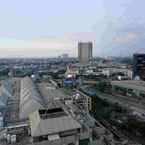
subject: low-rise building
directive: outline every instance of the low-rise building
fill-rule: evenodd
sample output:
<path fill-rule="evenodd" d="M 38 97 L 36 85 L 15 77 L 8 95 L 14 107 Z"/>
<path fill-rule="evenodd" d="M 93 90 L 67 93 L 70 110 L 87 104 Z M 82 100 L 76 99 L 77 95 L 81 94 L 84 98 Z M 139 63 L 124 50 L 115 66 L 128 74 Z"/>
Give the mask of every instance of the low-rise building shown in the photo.
<path fill-rule="evenodd" d="M 73 101 L 74 105 L 75 103 L 79 108 L 82 107 L 80 108 L 88 112 L 92 110 L 92 104 L 93 100 L 92 102 L 92 97 L 91 97 L 80 91 L 76 89 L 75 91 L 77 92 L 74 94 Z"/>
<path fill-rule="evenodd" d="M 144 100 L 145 100 L 145 82 L 143 81 L 129 80 L 125 80 L 127 81 L 111 81 L 112 89 L 113 92 L 119 93 L 123 95 L 129 96 L 137 98 Z"/>
<path fill-rule="evenodd" d="M 109 67 L 111 68 L 104 68 L 102 69 L 102 73 L 108 77 L 109 77 L 114 74 L 121 73 L 125 76 L 129 78 L 127 79 L 132 79 L 133 71 L 131 69 L 125 68 L 118 68 L 114 67 L 116 68 L 112 67 L 113 68 Z"/>
<path fill-rule="evenodd" d="M 67 144 L 73 144 L 78 145 L 79 143 L 79 137 L 81 126 L 79 123 L 70 116 L 61 108 L 52 108 L 54 109 L 44 110 L 40 110 L 33 112 L 35 113 L 30 114 L 30 118 L 29 116 L 30 121 L 31 135 L 33 139 L 33 142 L 39 142 L 47 141 L 47 143 L 51 145 L 51 144 L 55 145 L 60 144 L 58 145 Z"/>

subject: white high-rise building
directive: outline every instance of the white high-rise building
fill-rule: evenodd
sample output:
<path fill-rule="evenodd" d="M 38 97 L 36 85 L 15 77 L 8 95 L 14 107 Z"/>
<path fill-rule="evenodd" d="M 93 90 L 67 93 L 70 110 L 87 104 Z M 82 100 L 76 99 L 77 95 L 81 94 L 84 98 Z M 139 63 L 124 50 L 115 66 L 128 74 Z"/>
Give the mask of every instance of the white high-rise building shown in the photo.
<path fill-rule="evenodd" d="M 93 46 L 92 42 L 79 42 L 78 45 L 78 53 L 79 63 L 83 63 L 84 64 L 89 63 L 92 59 L 92 50 Z"/>

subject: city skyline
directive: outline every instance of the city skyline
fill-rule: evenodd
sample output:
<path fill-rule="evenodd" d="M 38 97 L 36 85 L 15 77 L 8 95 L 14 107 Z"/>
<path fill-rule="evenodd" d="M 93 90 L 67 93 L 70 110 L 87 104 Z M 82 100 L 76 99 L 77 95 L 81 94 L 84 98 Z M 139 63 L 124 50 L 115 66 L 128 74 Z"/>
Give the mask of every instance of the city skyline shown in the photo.
<path fill-rule="evenodd" d="M 85 2 L 81 0 L 77 1 L 78 0 L 69 1 L 65 0 L 57 1 L 56 0 L 52 1 L 43 0 L 33 1 L 35 0 L 30 1 L 26 0 L 21 2 L 17 0 L 11 1 L 6 0 L 1 2 L 0 9 L 0 16 L 1 20 L 0 29 L 0 57 L 55 57 L 64 53 L 68 53 L 72 56 L 77 56 L 77 41 L 92 41 L 94 45 L 93 56 L 130 56 L 134 53 L 138 52 L 139 53 L 145 52 L 144 41 L 145 37 L 145 33 L 144 29 L 145 25 L 145 17 L 141 14 L 144 9 L 145 1 L 129 0 L 121 0 L 117 1 L 113 0 L 109 1 L 105 0 L 86 0 Z"/>

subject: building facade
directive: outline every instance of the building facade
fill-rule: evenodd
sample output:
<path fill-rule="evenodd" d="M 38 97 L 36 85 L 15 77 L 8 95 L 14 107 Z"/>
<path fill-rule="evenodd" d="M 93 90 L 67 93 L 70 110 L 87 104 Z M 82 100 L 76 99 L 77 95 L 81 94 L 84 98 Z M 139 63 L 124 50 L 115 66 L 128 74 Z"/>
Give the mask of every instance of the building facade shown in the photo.
<path fill-rule="evenodd" d="M 134 78 L 139 77 L 140 79 L 145 81 L 145 54 L 134 54 L 133 59 L 133 76 Z"/>
<path fill-rule="evenodd" d="M 82 64 L 86 63 L 89 63 L 92 59 L 92 50 L 93 46 L 92 42 L 79 42 L 78 45 L 78 53 L 79 63 L 84 63 Z"/>
<path fill-rule="evenodd" d="M 144 81 L 128 80 L 125 80 L 121 81 L 111 81 L 111 88 L 112 86 L 111 91 L 112 93 L 118 95 L 116 94 L 126 96 L 128 98 L 134 98 L 132 99 L 137 100 L 137 102 L 143 105 L 145 105 L 145 83 Z"/>

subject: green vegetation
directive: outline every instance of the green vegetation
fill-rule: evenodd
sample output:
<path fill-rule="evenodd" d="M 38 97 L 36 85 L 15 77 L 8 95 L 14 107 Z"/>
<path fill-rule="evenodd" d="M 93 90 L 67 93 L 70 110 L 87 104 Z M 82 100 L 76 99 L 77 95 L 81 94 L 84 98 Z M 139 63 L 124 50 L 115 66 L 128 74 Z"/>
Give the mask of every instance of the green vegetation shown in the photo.
<path fill-rule="evenodd" d="M 9 77 L 7 76 L 0 76 L 0 80 L 4 80 L 5 79 Z"/>
<path fill-rule="evenodd" d="M 2 80 L 8 77 L 9 70 L 7 69 L 0 71 L 0 80 Z"/>
<path fill-rule="evenodd" d="M 104 92 L 104 88 L 106 87 L 106 82 L 102 81 L 101 81 L 97 83 L 96 87 L 98 91 Z"/>
<path fill-rule="evenodd" d="M 54 73 L 52 74 L 51 75 L 52 79 L 60 79 L 59 76 L 59 74 L 58 73 Z"/>
<path fill-rule="evenodd" d="M 73 86 L 67 85 L 63 87 L 63 90 L 66 94 L 72 92 L 73 88 Z"/>
<path fill-rule="evenodd" d="M 80 140 L 79 143 L 79 145 L 88 145 L 89 143 L 89 139 L 83 139 L 85 140 Z"/>
<path fill-rule="evenodd" d="M 96 89 L 101 92 L 105 92 L 105 91 L 110 89 L 111 85 L 109 81 L 105 80 L 101 81 L 98 81 L 96 85 Z"/>
<path fill-rule="evenodd" d="M 132 57 L 120 57 L 116 58 L 116 60 L 117 62 L 131 65 L 133 64 L 133 60 Z"/>
<path fill-rule="evenodd" d="M 104 119 L 108 120 L 108 121 L 112 119 L 113 116 L 115 117 L 119 117 L 119 118 L 123 116 L 124 116 L 125 113 L 127 113 L 126 109 L 124 109 L 117 104 L 113 104 L 108 102 L 105 100 L 99 99 L 101 98 L 96 97 L 96 108 L 94 112 L 90 112 L 94 115 L 95 118 L 100 119 Z M 113 114 L 114 114 L 116 115 L 112 115 Z"/>

